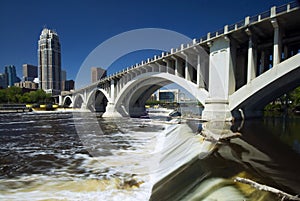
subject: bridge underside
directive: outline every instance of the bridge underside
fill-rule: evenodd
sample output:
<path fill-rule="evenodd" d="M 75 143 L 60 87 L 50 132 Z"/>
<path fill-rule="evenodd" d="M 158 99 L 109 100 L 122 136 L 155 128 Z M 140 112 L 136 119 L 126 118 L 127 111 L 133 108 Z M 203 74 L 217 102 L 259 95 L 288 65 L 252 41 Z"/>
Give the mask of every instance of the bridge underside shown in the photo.
<path fill-rule="evenodd" d="M 232 112 L 233 116 L 237 118 L 241 118 L 244 114 L 244 118 L 248 118 L 262 115 L 262 111 L 267 104 L 285 94 L 289 92 L 300 85 L 300 54 L 298 54 L 281 63 L 253 80 L 248 84 L 244 86 L 236 92 L 230 97 L 231 100 L 230 105 Z"/>
<path fill-rule="evenodd" d="M 136 95 L 131 98 L 129 102 L 128 115 L 131 117 L 139 117 L 145 115 L 146 115 L 145 106 L 146 102 L 151 96 L 154 92 L 166 85 L 171 84 L 171 82 L 165 81 L 166 82 L 161 82 L 155 85 L 147 85 L 140 88 L 136 91 Z"/>

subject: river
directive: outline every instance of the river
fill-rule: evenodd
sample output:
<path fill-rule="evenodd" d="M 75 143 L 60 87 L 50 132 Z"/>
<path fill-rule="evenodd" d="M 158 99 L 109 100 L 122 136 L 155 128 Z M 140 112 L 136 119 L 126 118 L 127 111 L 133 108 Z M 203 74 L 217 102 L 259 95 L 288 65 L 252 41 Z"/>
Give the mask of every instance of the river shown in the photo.
<path fill-rule="evenodd" d="M 143 119 L 123 118 L 100 118 L 91 113 L 22 113 L 0 114 L 0 200 L 99 200 L 103 201 L 124 200 L 255 200 L 281 200 L 278 196 L 271 193 L 256 190 L 245 184 L 238 183 L 233 181 L 237 176 L 251 179 L 260 183 L 265 184 L 295 195 L 300 193 L 300 117 L 268 117 L 241 122 L 237 122 L 233 125 L 223 123 L 222 128 L 241 133 L 240 137 L 220 142 L 207 140 L 197 133 L 201 130 L 212 130 L 215 126 L 211 127 L 196 120 L 191 120 L 180 124 L 168 122 L 158 118 Z"/>

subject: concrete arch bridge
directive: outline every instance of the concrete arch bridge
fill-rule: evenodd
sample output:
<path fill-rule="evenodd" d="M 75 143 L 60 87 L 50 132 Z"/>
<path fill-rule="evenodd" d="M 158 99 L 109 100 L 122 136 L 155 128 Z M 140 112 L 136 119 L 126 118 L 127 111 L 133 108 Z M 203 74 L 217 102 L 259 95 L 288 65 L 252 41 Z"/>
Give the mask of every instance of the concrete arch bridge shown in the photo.
<path fill-rule="evenodd" d="M 104 116 L 138 116 L 144 113 L 146 100 L 158 89 L 171 83 L 176 83 L 188 91 L 200 102 L 205 106 L 201 118 L 208 120 L 229 120 L 233 118 L 242 116 L 246 118 L 261 115 L 262 111 L 266 104 L 294 88 L 300 85 L 300 9 L 296 2 L 279 7 L 273 7 L 267 12 L 251 17 L 247 17 L 240 22 L 231 25 L 227 25 L 217 32 L 210 33 L 199 39 L 195 39 L 189 44 L 183 44 L 178 48 L 171 49 L 170 52 L 164 52 L 160 55 L 136 65 L 126 68 L 84 88 L 75 91 L 60 98 L 60 104 L 77 108 L 88 109 L 92 111 L 104 112 Z"/>

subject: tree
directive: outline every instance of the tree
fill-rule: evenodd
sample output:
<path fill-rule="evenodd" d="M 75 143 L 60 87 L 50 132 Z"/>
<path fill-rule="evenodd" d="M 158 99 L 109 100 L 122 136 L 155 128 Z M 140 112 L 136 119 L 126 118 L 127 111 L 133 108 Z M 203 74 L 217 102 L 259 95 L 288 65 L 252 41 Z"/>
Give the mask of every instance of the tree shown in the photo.
<path fill-rule="evenodd" d="M 7 99 L 6 90 L 5 89 L 1 89 L 0 92 L 0 103 L 7 103 Z"/>
<path fill-rule="evenodd" d="M 23 93 L 21 88 L 19 88 L 14 86 L 9 88 L 0 90 L 0 103 L 50 103 L 51 101 L 51 95 L 46 93 L 42 90 L 40 88 L 40 90 Z"/>
<path fill-rule="evenodd" d="M 31 99 L 30 98 L 29 93 L 24 93 L 20 98 L 20 100 L 19 98 L 20 103 L 32 103 Z"/>
<path fill-rule="evenodd" d="M 7 94 L 8 103 L 19 103 L 19 100 L 20 96 L 17 96 L 22 94 L 22 89 L 18 87 L 13 86 L 11 87 L 6 89 L 6 94 L 7 92 L 6 96 Z"/>
<path fill-rule="evenodd" d="M 290 94 L 290 96 L 292 103 L 293 107 L 299 106 L 300 104 L 300 87 L 297 87 L 297 88 L 293 90 Z"/>

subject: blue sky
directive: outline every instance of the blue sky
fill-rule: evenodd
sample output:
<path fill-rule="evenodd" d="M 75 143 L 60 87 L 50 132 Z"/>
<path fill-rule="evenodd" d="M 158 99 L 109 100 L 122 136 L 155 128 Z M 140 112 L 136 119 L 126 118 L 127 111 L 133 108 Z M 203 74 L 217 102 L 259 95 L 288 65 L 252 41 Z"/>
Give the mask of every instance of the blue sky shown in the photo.
<path fill-rule="evenodd" d="M 107 0 L 74 0 L 70 1 L 66 0 L 53 0 L 49 1 L 27 0 L 0 0 L 0 74 L 3 70 L 5 65 L 16 65 L 18 76 L 22 77 L 22 64 L 27 63 L 37 65 L 37 44 L 41 31 L 44 26 L 56 30 L 60 38 L 62 54 L 62 68 L 66 70 L 68 79 L 75 79 L 77 73 L 85 59 L 93 49 L 106 40 L 118 34 L 135 29 L 148 28 L 159 28 L 166 29 L 178 32 L 192 38 L 199 38 L 211 32 L 221 29 L 225 24 L 232 24 L 241 20 L 246 16 L 251 16 L 265 11 L 276 4 L 277 6 L 291 2 L 287 0 L 242 0 L 238 1 L 234 0 L 191 0 L 181 1 L 175 0 L 171 1 L 163 0 L 129 0 L 125 1 Z M 156 52 L 152 51 L 142 51 L 117 60 L 115 65 L 127 67 L 151 56 Z"/>

